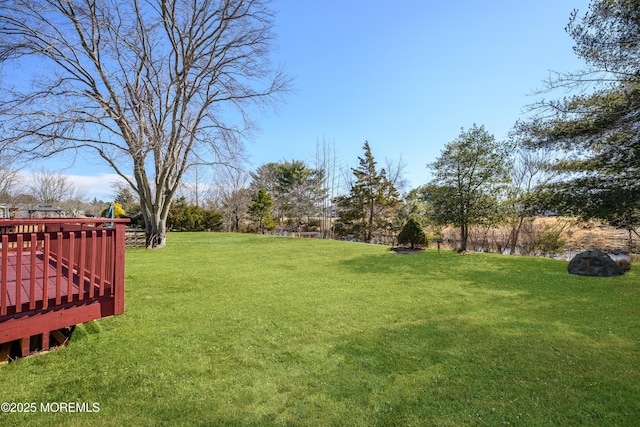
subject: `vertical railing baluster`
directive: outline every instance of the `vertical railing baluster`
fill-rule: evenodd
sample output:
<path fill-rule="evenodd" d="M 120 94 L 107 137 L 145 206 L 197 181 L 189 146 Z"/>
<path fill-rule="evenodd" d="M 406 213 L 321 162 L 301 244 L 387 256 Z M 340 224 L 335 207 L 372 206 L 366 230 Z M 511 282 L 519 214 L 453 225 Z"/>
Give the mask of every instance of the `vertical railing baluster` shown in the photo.
<path fill-rule="evenodd" d="M 16 258 L 16 283 L 15 288 L 16 296 L 16 313 L 22 312 L 22 306 L 21 302 L 22 294 L 22 265 L 23 243 L 23 235 L 18 233 L 17 237 Z"/>
<path fill-rule="evenodd" d="M 91 231 L 91 240 L 90 244 L 91 254 L 89 258 L 89 275 L 90 279 L 89 298 L 94 298 L 95 291 L 94 286 L 95 288 L 95 272 L 96 264 L 95 266 L 96 256 L 96 246 L 97 232 L 95 229 Z"/>
<path fill-rule="evenodd" d="M 80 233 L 79 256 L 78 270 L 79 292 L 79 300 L 83 300 L 85 292 L 85 270 L 86 248 L 86 231 L 81 229 Z"/>
<path fill-rule="evenodd" d="M 56 246 L 58 250 L 56 254 L 56 305 L 61 305 L 62 276 L 62 246 L 61 242 L 63 237 L 63 232 L 56 232 Z"/>
<path fill-rule="evenodd" d="M 37 276 L 36 271 L 37 251 L 36 253 L 37 245 L 37 235 L 34 233 L 31 234 L 30 245 L 30 284 L 29 307 L 30 310 L 35 310 L 36 306 L 37 297 L 36 292 L 36 278 Z"/>
<path fill-rule="evenodd" d="M 67 269 L 68 267 L 67 282 L 67 302 L 73 302 L 74 286 L 73 275 L 75 260 L 75 232 L 71 230 L 72 231 L 68 231 L 68 262 Z"/>
<path fill-rule="evenodd" d="M 43 242 L 43 291 L 43 309 L 48 309 L 48 288 L 49 284 L 48 281 L 49 270 L 50 256 L 50 235 L 45 232 Z"/>
<path fill-rule="evenodd" d="M 99 272 L 100 272 L 99 278 L 100 288 L 99 295 L 104 297 L 105 291 L 105 281 L 106 257 L 107 259 L 106 252 L 106 242 L 107 244 L 106 235 L 106 230 L 102 228 L 101 232 L 100 259 L 100 268 Z"/>

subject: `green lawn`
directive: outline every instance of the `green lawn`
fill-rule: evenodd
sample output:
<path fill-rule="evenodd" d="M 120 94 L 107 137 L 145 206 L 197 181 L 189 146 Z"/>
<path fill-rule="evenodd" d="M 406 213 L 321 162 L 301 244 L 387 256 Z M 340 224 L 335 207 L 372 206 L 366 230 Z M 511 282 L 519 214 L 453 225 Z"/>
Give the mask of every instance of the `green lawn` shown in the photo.
<path fill-rule="evenodd" d="M 174 234 L 169 235 L 167 248 L 157 251 L 131 250 L 127 252 L 126 314 L 77 328 L 68 348 L 0 367 L 0 401 L 32 403 L 69 402 L 99 403 L 99 413 L 0 413 L 0 425 L 147 426 L 211 425 L 266 426 L 414 426 L 505 425 L 530 426 L 640 425 L 640 290 L 637 266 L 625 276 L 614 278 L 590 278 L 567 275 L 565 261 L 480 254 L 461 255 L 433 250 L 411 255 L 393 255 L 387 247 L 329 241 L 316 241 L 233 234 Z"/>

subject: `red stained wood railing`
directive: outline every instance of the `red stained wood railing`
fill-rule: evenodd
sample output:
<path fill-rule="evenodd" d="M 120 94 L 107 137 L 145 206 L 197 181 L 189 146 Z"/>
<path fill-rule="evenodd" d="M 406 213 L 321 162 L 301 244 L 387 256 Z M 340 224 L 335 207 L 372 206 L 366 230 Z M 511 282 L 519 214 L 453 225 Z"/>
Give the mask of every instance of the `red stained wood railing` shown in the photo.
<path fill-rule="evenodd" d="M 64 314 L 58 310 L 70 310 L 76 318 L 79 314 L 85 319 L 105 315 L 120 314 L 124 312 L 124 286 L 125 230 L 127 219 L 64 219 L 22 219 L 0 220 L 0 344 L 21 334 L 20 338 L 49 331 L 36 331 L 46 323 L 44 313 L 56 311 L 58 317 L 55 321 L 61 324 Z M 29 323 L 37 326 L 25 328 L 20 333 L 19 322 Z M 101 305 L 95 309 L 88 306 L 97 301 Z"/>

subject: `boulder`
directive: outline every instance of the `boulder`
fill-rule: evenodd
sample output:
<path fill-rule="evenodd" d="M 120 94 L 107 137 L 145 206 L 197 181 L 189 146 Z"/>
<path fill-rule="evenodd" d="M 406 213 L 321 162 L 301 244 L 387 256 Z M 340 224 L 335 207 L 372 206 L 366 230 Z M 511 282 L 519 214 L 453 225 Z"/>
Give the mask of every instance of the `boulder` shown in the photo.
<path fill-rule="evenodd" d="M 599 250 L 590 250 L 576 255 L 570 262 L 568 266 L 568 272 L 575 275 L 608 277 L 609 276 L 618 276 L 624 274 L 623 269 L 608 255 Z"/>

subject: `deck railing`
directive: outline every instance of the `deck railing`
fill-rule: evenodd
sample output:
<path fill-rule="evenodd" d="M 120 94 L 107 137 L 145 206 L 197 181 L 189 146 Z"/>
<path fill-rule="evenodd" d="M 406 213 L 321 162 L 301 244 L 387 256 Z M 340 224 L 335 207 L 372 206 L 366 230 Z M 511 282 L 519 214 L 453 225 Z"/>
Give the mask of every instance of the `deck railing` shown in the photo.
<path fill-rule="evenodd" d="M 116 219 L 63 219 L 22 219 L 0 220 L 0 317 L 32 310 L 44 310 L 54 306 L 106 296 L 113 296 L 115 305 L 115 315 L 124 312 L 124 273 L 125 227 L 128 220 Z M 14 280 L 9 281 L 10 271 L 10 257 L 17 261 Z M 15 300 L 10 303 L 7 295 L 15 295 Z M 48 273 L 52 268 L 56 271 L 53 277 Z"/>

